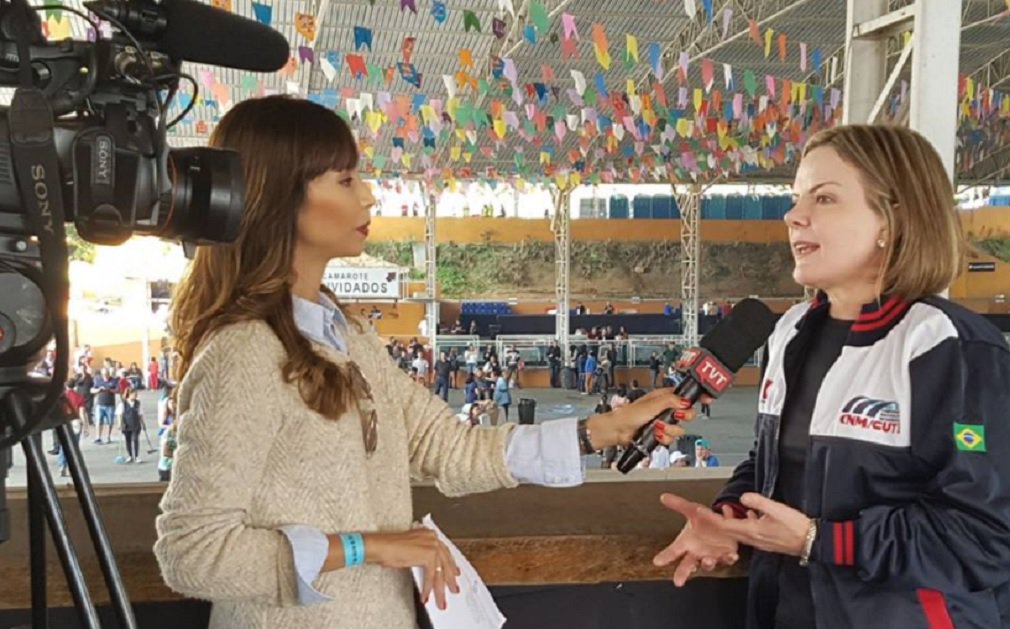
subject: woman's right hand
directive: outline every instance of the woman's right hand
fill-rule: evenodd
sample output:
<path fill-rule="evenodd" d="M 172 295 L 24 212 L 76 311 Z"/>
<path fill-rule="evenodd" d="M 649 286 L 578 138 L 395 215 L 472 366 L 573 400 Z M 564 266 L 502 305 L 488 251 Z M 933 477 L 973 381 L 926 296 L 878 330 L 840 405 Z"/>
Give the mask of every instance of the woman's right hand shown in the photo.
<path fill-rule="evenodd" d="M 439 609 L 446 609 L 446 587 L 453 593 L 459 593 L 458 576 L 460 572 L 455 563 L 448 548 L 440 541 L 435 532 L 428 528 L 418 527 L 408 531 L 393 533 L 370 533 L 364 534 L 366 561 L 392 568 L 407 568 L 420 567 L 424 569 L 424 581 L 421 590 L 421 598 L 425 605 L 433 592 Z"/>
<path fill-rule="evenodd" d="M 672 494 L 663 494 L 660 501 L 669 509 L 679 512 L 687 518 L 687 523 L 675 541 L 655 556 L 654 564 L 661 567 L 672 564 L 676 565 L 673 581 L 677 587 L 683 586 L 692 575 L 697 572 L 700 566 L 706 570 L 711 570 L 720 565 L 733 565 L 738 559 L 738 543 L 728 535 L 714 526 L 709 519 L 698 517 L 699 510 L 711 511 L 709 507 L 689 501 Z M 724 506 L 722 517 L 732 518 L 733 514 L 729 506 Z"/>

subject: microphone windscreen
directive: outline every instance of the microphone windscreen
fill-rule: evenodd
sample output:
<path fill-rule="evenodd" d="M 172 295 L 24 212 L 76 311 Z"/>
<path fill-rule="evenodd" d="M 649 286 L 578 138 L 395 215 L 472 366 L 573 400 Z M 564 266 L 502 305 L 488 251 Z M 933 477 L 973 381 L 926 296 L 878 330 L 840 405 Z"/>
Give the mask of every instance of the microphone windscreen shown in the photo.
<path fill-rule="evenodd" d="M 188 61 L 260 72 L 271 72 L 279 70 L 289 61 L 290 47 L 283 35 L 266 25 L 194 0 L 164 0 L 168 27 L 159 39 L 158 49 L 170 56 Z"/>
<path fill-rule="evenodd" d="M 699 345 L 709 351 L 732 372 L 737 372 L 747 361 L 766 341 L 774 329 L 777 317 L 764 303 L 756 299 L 750 298 L 741 301 L 732 309 L 731 313 L 702 338 Z"/>

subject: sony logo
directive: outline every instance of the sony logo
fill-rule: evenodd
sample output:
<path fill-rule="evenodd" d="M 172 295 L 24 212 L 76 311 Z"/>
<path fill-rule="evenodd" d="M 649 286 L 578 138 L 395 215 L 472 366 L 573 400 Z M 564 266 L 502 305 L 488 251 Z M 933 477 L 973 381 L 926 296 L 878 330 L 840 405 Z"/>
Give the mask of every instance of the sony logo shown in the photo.
<path fill-rule="evenodd" d="M 45 167 L 41 164 L 35 164 L 30 167 L 31 176 L 33 183 L 32 188 L 42 219 L 42 226 L 45 231 L 51 234 L 53 233 L 53 218 L 51 212 L 50 206 L 48 185 L 45 180 L 46 176 L 46 172 Z"/>
<path fill-rule="evenodd" d="M 107 135 L 98 135 L 95 139 L 92 152 L 92 161 L 93 165 L 92 176 L 92 181 L 93 185 L 104 185 L 109 186 L 113 185 L 114 173 L 114 150 L 112 138 Z"/>

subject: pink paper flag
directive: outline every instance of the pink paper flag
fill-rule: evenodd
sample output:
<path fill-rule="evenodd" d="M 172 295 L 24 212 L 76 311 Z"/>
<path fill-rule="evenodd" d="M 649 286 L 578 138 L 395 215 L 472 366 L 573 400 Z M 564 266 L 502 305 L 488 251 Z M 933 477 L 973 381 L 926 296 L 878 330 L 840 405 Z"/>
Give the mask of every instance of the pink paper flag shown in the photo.
<path fill-rule="evenodd" d="M 734 118 L 737 119 L 741 118 L 743 111 L 743 95 L 740 93 L 735 93 L 733 100 L 733 110 Z"/>
<path fill-rule="evenodd" d="M 545 64 L 541 67 L 542 75 L 542 80 L 545 82 L 553 81 L 556 80 L 555 71 L 552 66 Z"/>
<path fill-rule="evenodd" d="M 678 108 L 683 109 L 687 107 L 688 101 L 688 90 L 686 86 L 680 86 L 678 94 Z"/>
<path fill-rule="evenodd" d="M 573 38 L 578 39 L 578 34 L 574 16 L 566 12 L 562 14 L 562 20 L 564 36 L 564 39 L 569 39 Z"/>
<path fill-rule="evenodd" d="M 804 73 L 807 69 L 807 45 L 804 41 L 799 44 L 800 50 L 800 68 Z"/>
<path fill-rule="evenodd" d="M 775 98 L 776 89 L 774 77 L 770 75 L 766 75 L 766 89 L 768 94 L 771 98 Z"/>
<path fill-rule="evenodd" d="M 701 75 L 706 91 L 710 91 L 714 82 L 714 68 L 712 60 L 708 58 L 702 58 Z"/>
<path fill-rule="evenodd" d="M 733 15 L 733 11 L 731 7 L 727 6 L 724 11 L 723 16 L 722 35 L 722 39 L 726 39 Z"/>

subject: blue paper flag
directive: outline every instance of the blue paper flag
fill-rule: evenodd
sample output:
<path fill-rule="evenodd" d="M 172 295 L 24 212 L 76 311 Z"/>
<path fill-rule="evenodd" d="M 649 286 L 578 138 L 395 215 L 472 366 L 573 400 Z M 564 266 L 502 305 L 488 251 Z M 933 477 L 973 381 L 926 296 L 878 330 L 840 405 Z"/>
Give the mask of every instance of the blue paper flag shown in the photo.
<path fill-rule="evenodd" d="M 434 0 L 431 9 L 431 14 L 435 21 L 440 24 L 446 21 L 448 12 L 444 1 L 440 0 Z"/>
<path fill-rule="evenodd" d="M 417 112 L 421 110 L 419 109 L 427 103 L 427 97 L 424 93 L 414 94 L 412 101 L 412 111 Z M 424 128 L 427 130 L 427 127 Z"/>
<path fill-rule="evenodd" d="M 537 35 L 535 27 L 531 24 L 527 24 L 524 29 L 524 36 L 527 41 L 531 44 L 535 44 L 537 40 Z"/>
<path fill-rule="evenodd" d="M 820 48 L 814 48 L 812 52 L 812 62 L 815 72 L 820 72 L 822 64 L 822 54 Z"/>
<path fill-rule="evenodd" d="M 595 84 L 597 92 L 600 96 L 605 98 L 609 97 L 609 93 L 607 89 L 605 80 L 604 76 L 601 72 L 597 71 L 595 75 Z"/>
<path fill-rule="evenodd" d="M 612 127 L 612 121 L 610 117 L 602 115 L 598 117 L 598 126 L 600 132 L 604 132 Z"/>
<path fill-rule="evenodd" d="M 398 148 L 402 149 L 406 147 L 405 146 L 404 139 L 401 137 L 392 137 L 392 144 L 394 148 Z"/>
<path fill-rule="evenodd" d="M 546 84 L 539 82 L 533 84 L 539 100 L 542 104 L 546 101 L 547 89 Z"/>
<path fill-rule="evenodd" d="M 335 68 L 339 70 L 341 66 L 342 60 L 342 56 L 340 52 L 331 50 L 326 52 L 325 55 L 326 60 Z"/>
<path fill-rule="evenodd" d="M 708 23 L 710 26 L 713 22 L 714 17 L 713 12 L 713 0 L 702 0 L 705 12 L 706 12 Z"/>
<path fill-rule="evenodd" d="M 267 26 L 270 26 L 272 21 L 272 7 L 261 3 L 253 2 L 252 6 L 254 13 L 255 19 Z"/>
<path fill-rule="evenodd" d="M 660 44 L 655 42 L 648 43 L 648 53 L 651 67 L 655 75 L 658 77 L 661 71 L 660 64 L 661 66 L 661 53 L 662 55 Z"/>
<path fill-rule="evenodd" d="M 734 119 L 733 112 L 733 104 L 731 99 L 726 99 L 723 104 L 723 119 L 726 121 L 730 121 Z"/>
<path fill-rule="evenodd" d="M 372 48 L 372 39 L 373 37 L 372 30 L 361 26 L 354 26 L 354 40 L 355 50 L 360 50 L 361 46 L 366 46 L 371 52 Z"/>

